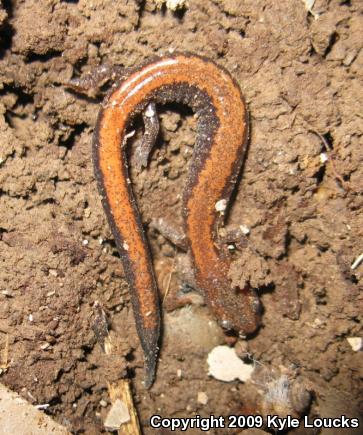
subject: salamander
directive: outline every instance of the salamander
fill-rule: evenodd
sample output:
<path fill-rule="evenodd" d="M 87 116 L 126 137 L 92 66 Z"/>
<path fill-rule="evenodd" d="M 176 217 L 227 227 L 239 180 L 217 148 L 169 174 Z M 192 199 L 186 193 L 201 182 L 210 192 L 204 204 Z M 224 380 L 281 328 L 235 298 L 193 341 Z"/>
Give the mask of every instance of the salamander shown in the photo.
<path fill-rule="evenodd" d="M 260 304 L 256 293 L 250 288 L 233 288 L 227 276 L 230 266 L 228 254 L 218 247 L 217 232 L 219 226 L 223 224 L 225 213 L 242 164 L 248 136 L 248 116 L 245 103 L 238 85 L 227 71 L 210 60 L 196 55 L 176 53 L 172 55 L 152 59 L 132 71 L 113 88 L 100 109 L 93 140 L 93 158 L 96 177 L 103 204 L 123 265 L 130 289 L 137 330 L 144 353 L 146 372 L 145 384 L 148 389 L 154 381 L 159 348 L 161 318 L 158 292 L 149 249 L 129 178 L 126 148 L 127 130 L 136 114 L 142 113 L 146 129 L 144 139 L 136 150 L 137 160 L 140 167 L 146 166 L 158 131 L 158 126 L 155 103 L 178 102 L 190 106 L 197 117 L 197 132 L 195 145 L 182 198 L 182 211 L 186 244 L 193 261 L 197 286 L 203 293 L 208 306 L 224 328 L 236 330 L 240 334 L 254 333 L 260 322 Z"/>

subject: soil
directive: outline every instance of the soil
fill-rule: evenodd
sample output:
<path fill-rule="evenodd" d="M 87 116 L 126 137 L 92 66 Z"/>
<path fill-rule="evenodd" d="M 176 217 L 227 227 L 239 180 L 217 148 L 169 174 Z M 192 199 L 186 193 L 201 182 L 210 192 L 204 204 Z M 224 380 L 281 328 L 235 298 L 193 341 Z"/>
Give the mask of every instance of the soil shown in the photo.
<path fill-rule="evenodd" d="M 363 251 L 363 201 L 362 92 L 363 66 L 361 1 L 316 0 L 310 12 L 303 1 L 243 0 L 190 0 L 175 13 L 159 1 L 110 0 L 76 1 L 46 0 L 2 1 L 0 8 L 0 256 L 0 351 L 2 367 L 0 381 L 35 404 L 49 404 L 46 412 L 74 433 L 104 434 L 103 422 L 109 408 L 107 384 L 121 378 L 132 378 L 134 399 L 145 434 L 162 433 L 149 428 L 150 416 L 157 413 L 165 417 L 268 413 L 285 414 L 263 396 L 268 384 L 284 375 L 291 385 L 302 385 L 303 406 L 290 401 L 289 414 L 317 416 L 360 416 L 362 353 L 353 350 L 346 338 L 361 336 L 363 263 L 352 269 L 351 265 Z M 173 104 L 159 108 L 162 132 L 148 169 L 132 180 L 149 238 L 161 292 L 164 296 L 165 331 L 156 383 L 148 392 L 143 387 L 143 357 L 136 332 L 124 273 L 100 202 L 91 161 L 92 134 L 102 95 L 92 99 L 72 93 L 65 85 L 72 77 L 80 77 L 102 63 L 134 67 L 149 57 L 172 50 L 191 51 L 208 57 L 227 68 L 239 83 L 249 107 L 251 127 L 249 149 L 226 228 L 246 227 L 250 230 L 241 247 L 234 251 L 230 277 L 241 289 L 247 281 L 259 294 L 264 308 L 262 328 L 246 341 L 224 335 L 199 297 L 195 296 L 192 305 L 180 309 L 174 301 L 180 285 L 175 266 L 182 253 L 147 223 L 160 216 L 181 229 L 180 198 L 195 137 L 195 121 L 190 110 Z M 240 355 L 260 368 L 253 381 L 225 383 L 208 376 L 207 354 L 215 345 L 227 343 L 235 346 Z M 96 300 L 107 315 L 116 349 L 113 355 L 105 355 L 93 331 L 97 315 Z M 299 429 L 290 433 L 326 433 L 320 430 Z M 137 138 L 142 132 L 142 123 L 136 119 Z M 209 400 L 197 400 L 202 391 Z"/>

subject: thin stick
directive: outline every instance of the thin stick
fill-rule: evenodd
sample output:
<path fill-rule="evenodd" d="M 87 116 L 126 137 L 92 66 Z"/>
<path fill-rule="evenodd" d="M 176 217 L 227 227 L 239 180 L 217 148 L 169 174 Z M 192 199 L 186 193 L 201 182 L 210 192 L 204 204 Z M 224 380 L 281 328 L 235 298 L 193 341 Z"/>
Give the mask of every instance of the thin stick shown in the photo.
<path fill-rule="evenodd" d="M 130 415 L 130 421 L 122 425 L 118 432 L 121 435 L 141 435 L 141 431 L 137 414 L 135 407 L 133 402 L 131 389 L 129 381 L 124 379 L 108 385 L 108 389 L 112 404 L 118 399 L 122 401 L 127 407 Z"/>

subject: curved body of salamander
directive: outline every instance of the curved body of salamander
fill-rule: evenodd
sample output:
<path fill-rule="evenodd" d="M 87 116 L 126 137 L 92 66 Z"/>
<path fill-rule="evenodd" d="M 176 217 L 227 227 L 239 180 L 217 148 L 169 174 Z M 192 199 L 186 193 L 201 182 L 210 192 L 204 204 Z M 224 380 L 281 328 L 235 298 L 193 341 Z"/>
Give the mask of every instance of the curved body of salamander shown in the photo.
<path fill-rule="evenodd" d="M 106 213 L 119 250 L 129 284 L 137 328 L 145 356 L 147 376 L 145 383 L 150 387 L 154 378 L 160 331 L 160 312 L 157 289 L 150 255 L 128 176 L 126 153 L 124 148 L 126 130 L 134 115 L 142 111 L 151 102 L 181 102 L 190 106 L 198 117 L 196 143 L 183 196 L 183 213 L 186 237 L 194 263 L 197 286 L 204 292 L 207 303 L 222 325 L 244 334 L 255 331 L 259 323 L 259 302 L 254 292 L 249 289 L 231 288 L 231 283 L 227 276 L 230 264 L 228 259 L 216 246 L 216 225 L 219 218 L 215 206 L 218 201 L 224 200 L 228 203 L 241 166 L 247 139 L 248 129 L 246 108 L 239 87 L 227 72 L 209 60 L 193 55 L 177 54 L 152 60 L 133 72 L 111 92 L 100 111 L 94 138 L 93 154 L 96 174 Z"/>

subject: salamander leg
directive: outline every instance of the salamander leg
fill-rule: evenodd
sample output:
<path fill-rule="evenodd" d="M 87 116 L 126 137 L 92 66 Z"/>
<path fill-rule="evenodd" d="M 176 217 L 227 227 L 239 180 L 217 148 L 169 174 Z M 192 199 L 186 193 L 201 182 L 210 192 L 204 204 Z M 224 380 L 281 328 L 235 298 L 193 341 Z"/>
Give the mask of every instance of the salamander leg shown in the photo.
<path fill-rule="evenodd" d="M 159 233 L 166 239 L 182 251 L 187 252 L 188 250 L 187 240 L 185 234 L 179 229 L 174 226 L 164 218 L 163 217 L 159 218 L 152 218 L 149 225 L 153 229 Z"/>
<path fill-rule="evenodd" d="M 96 67 L 81 77 L 75 78 L 64 84 L 67 87 L 78 93 L 86 95 L 91 98 L 96 98 L 99 94 L 103 95 L 100 88 L 108 82 L 113 82 L 117 85 L 128 77 L 130 73 L 130 69 L 125 67 L 106 64 L 103 64 Z"/>
<path fill-rule="evenodd" d="M 180 283 L 180 294 L 176 295 L 181 299 L 185 299 L 186 294 L 195 291 L 200 292 L 196 283 L 194 271 L 194 267 L 191 256 L 189 252 L 186 236 L 182 231 L 173 225 L 164 218 L 153 218 L 150 223 L 149 226 L 160 234 L 173 245 L 181 251 L 177 253 L 175 260 L 175 268 L 177 279 Z M 187 303 L 190 303 L 189 298 Z"/>
<path fill-rule="evenodd" d="M 156 103 L 150 102 L 142 113 L 144 124 L 144 134 L 142 139 L 136 145 L 136 154 L 135 165 L 139 171 L 143 168 L 147 168 L 148 160 L 149 156 L 156 141 L 159 131 L 160 126 L 155 104 Z"/>

